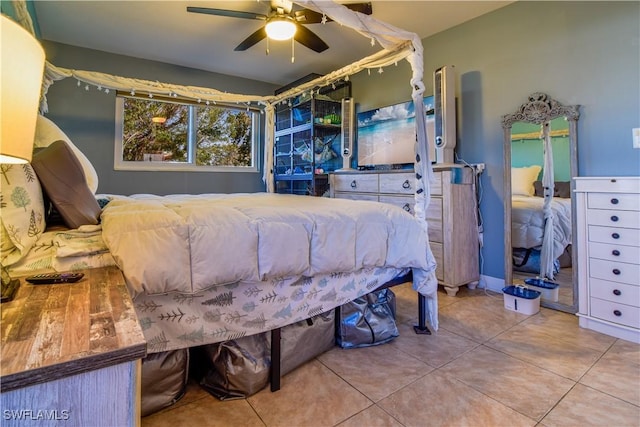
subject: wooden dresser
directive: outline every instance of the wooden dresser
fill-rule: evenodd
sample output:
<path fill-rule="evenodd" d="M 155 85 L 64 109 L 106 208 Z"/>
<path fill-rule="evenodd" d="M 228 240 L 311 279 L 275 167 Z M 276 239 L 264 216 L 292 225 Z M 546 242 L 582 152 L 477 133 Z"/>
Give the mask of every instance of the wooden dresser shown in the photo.
<path fill-rule="evenodd" d="M 436 273 L 439 283 L 443 285 L 449 295 L 455 296 L 461 286 L 465 284 L 474 289 L 479 279 L 479 248 L 475 196 L 472 169 L 456 165 L 440 166 L 434 164 L 434 180 L 431 184 L 431 200 L 427 213 L 430 245 L 437 263 Z M 413 214 L 414 208 L 415 177 L 413 171 L 399 170 L 390 171 L 339 171 L 330 175 L 330 197 L 378 201 L 399 206 Z"/>
<path fill-rule="evenodd" d="M 640 177 L 575 177 L 575 185 L 577 208 L 577 224 L 579 299 L 580 326 L 630 341 L 640 343 Z"/>
<path fill-rule="evenodd" d="M 1 401 L 3 426 L 50 425 L 96 426 L 132 426 L 140 424 L 140 361 L 146 354 L 146 344 L 132 302 L 120 271 L 115 266 L 81 271 L 86 275 L 77 283 L 33 286 L 21 279 L 21 286 L 13 301 L 2 304 L 1 344 Z"/>

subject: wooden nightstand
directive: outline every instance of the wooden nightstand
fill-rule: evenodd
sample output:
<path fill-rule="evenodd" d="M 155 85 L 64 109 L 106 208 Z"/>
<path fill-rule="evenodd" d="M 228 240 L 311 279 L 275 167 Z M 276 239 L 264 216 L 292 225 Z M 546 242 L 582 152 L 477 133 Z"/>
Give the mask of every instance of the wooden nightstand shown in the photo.
<path fill-rule="evenodd" d="M 33 285 L 27 283 L 21 277 L 21 286 L 13 301 L 2 304 L 0 380 L 2 415 L 2 425 L 51 425 L 62 422 L 71 425 L 111 426 L 138 425 L 140 421 L 140 361 L 146 354 L 146 343 L 122 275 L 116 266 L 81 271 L 86 275 L 80 281 L 71 284 Z"/>

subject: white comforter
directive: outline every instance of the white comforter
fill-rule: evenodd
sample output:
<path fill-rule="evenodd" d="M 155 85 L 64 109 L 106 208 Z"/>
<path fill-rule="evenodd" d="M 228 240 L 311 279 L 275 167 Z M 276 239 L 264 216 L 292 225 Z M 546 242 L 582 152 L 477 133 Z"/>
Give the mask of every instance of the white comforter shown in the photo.
<path fill-rule="evenodd" d="M 133 295 L 175 292 L 192 294 L 213 286 L 243 281 L 259 281 L 285 277 L 304 276 L 335 272 L 351 272 L 368 267 L 412 267 L 423 277 L 434 277 L 435 266 L 424 230 L 416 219 L 399 208 L 381 203 L 277 194 L 258 193 L 254 194 L 221 194 L 160 196 L 142 195 L 116 198 L 105 207 L 102 216 L 103 238 L 116 262 L 123 272 Z M 418 291 L 426 295 L 435 293 L 438 284 L 429 279 Z"/>
<path fill-rule="evenodd" d="M 542 197 L 512 196 L 512 247 L 517 248 L 537 248 L 541 246 L 544 238 L 544 225 L 545 223 L 543 211 L 544 200 Z M 563 253 L 567 245 L 571 243 L 572 234 L 571 219 L 571 199 L 567 198 L 552 198 L 551 208 L 554 216 L 554 235 L 553 256 L 555 260 Z"/>

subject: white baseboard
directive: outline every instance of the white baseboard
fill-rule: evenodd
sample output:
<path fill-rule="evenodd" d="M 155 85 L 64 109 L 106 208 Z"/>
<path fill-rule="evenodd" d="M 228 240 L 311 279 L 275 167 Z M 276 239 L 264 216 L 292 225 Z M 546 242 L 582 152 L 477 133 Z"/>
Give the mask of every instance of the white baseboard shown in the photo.
<path fill-rule="evenodd" d="M 502 293 L 502 290 L 505 285 L 504 279 L 485 275 L 481 275 L 478 287 L 487 289 L 495 292 Z"/>

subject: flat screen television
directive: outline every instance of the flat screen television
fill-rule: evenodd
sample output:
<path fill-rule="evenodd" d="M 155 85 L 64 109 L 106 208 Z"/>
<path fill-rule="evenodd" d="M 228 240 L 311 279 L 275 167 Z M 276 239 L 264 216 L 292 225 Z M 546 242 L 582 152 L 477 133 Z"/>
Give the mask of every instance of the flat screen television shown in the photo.
<path fill-rule="evenodd" d="M 414 148 L 415 140 L 415 112 L 412 100 L 406 102 L 357 113 L 357 167 L 372 167 L 384 165 L 400 165 L 413 164 L 415 156 Z M 429 157 L 431 161 L 435 161 L 435 150 L 433 142 L 435 132 L 434 123 L 434 96 L 424 97 L 424 103 L 427 121 L 427 136 L 429 143 Z"/>

